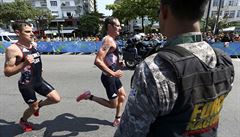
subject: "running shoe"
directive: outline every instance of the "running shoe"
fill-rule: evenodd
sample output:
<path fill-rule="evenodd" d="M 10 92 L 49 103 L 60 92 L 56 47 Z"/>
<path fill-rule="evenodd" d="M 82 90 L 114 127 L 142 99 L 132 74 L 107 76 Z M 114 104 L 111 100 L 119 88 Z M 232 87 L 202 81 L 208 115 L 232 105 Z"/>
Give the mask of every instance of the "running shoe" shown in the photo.
<path fill-rule="evenodd" d="M 77 97 L 76 101 L 78 102 L 84 99 L 85 99 L 85 100 L 90 98 L 91 94 L 91 92 L 89 91 L 85 91 L 85 92 Z"/>
<path fill-rule="evenodd" d="M 40 108 L 39 106 L 39 109 L 34 112 L 33 115 L 37 117 L 41 114 L 39 112 Z M 43 101 L 41 100 L 38 102 L 38 104 Z"/>
<path fill-rule="evenodd" d="M 113 122 L 112 125 L 115 127 L 119 126 L 120 122 L 120 118 L 116 118 Z"/>
<path fill-rule="evenodd" d="M 28 132 L 33 130 L 33 129 L 32 125 L 28 122 L 27 121 L 23 121 L 21 118 L 19 124 L 24 131 L 24 132 Z"/>

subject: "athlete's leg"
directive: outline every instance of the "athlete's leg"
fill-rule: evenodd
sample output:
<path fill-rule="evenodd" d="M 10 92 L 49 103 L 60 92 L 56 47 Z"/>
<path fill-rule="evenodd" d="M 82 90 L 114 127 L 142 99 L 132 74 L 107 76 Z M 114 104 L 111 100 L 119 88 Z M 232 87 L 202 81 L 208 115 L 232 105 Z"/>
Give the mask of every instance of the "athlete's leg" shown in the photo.
<path fill-rule="evenodd" d="M 42 107 L 48 105 L 54 104 L 60 102 L 60 97 L 57 91 L 48 83 L 44 80 L 43 80 L 41 84 L 42 85 L 40 85 L 36 87 L 35 88 L 36 92 L 43 96 L 47 97 L 46 99 L 42 101 L 42 100 L 38 102 L 38 109 L 35 111 L 34 116 L 39 116 L 39 111 L 40 107 Z"/>
<path fill-rule="evenodd" d="M 115 119 L 112 124 L 114 125 L 112 126 L 118 126 L 120 124 L 121 112 L 123 106 L 124 100 L 125 102 L 126 95 L 125 91 L 123 87 L 121 87 L 118 91 L 118 98 L 117 102 L 118 100 L 117 104 L 116 109 Z"/>
<path fill-rule="evenodd" d="M 111 108 L 116 108 L 117 106 L 117 102 L 118 104 L 117 99 L 119 97 L 114 98 L 116 99 L 107 100 L 103 98 L 95 96 L 94 97 L 93 95 L 91 100 L 96 102 L 106 107 Z"/>
<path fill-rule="evenodd" d="M 117 106 L 117 95 L 115 98 L 111 98 L 108 100 L 105 99 L 100 97 L 94 96 L 92 95 L 90 91 L 85 91 L 85 92 L 79 95 L 76 100 L 78 102 L 84 99 L 86 100 L 90 100 L 95 102 L 106 107 L 111 108 L 116 108 Z"/>
<path fill-rule="evenodd" d="M 58 103 L 59 103 L 61 99 L 60 96 L 56 90 L 51 91 L 46 97 L 48 97 L 44 100 L 40 102 L 39 103 L 39 107 L 40 107 L 53 104 Z"/>
<path fill-rule="evenodd" d="M 107 95 L 109 100 L 106 100 L 106 99 L 95 96 L 93 96 L 89 99 L 96 102 L 106 107 L 111 108 L 116 108 L 118 103 L 118 95 L 117 97 L 118 88 L 116 84 L 116 78 L 107 76 L 104 74 L 102 74 L 101 77 L 101 81 L 106 90 Z"/>
<path fill-rule="evenodd" d="M 22 119 L 22 120 L 27 121 L 29 117 L 30 118 L 34 112 L 38 109 L 38 102 L 37 101 L 33 102 L 35 103 L 29 104 L 29 108 L 26 109 L 23 114 Z"/>
<path fill-rule="evenodd" d="M 122 86 L 118 91 L 118 99 L 117 97 L 118 101 L 117 99 L 116 113 L 115 117 L 119 117 L 122 115 L 120 113 L 122 112 L 120 112 L 124 102 L 126 98 L 126 94 L 124 89 Z"/>
<path fill-rule="evenodd" d="M 32 124 L 27 121 L 38 108 L 38 102 L 36 101 L 33 103 L 29 104 L 29 108 L 28 108 L 24 111 L 23 115 L 20 120 L 19 123 L 19 124 L 22 128 L 24 131 L 25 132 L 32 131 L 33 127 Z"/>
<path fill-rule="evenodd" d="M 31 84 L 24 84 L 18 83 L 19 90 L 22 95 L 22 96 L 24 100 L 29 106 L 30 107 L 25 110 L 21 119 L 25 121 L 27 121 L 30 116 L 38 109 L 38 104 L 35 92 Z"/>

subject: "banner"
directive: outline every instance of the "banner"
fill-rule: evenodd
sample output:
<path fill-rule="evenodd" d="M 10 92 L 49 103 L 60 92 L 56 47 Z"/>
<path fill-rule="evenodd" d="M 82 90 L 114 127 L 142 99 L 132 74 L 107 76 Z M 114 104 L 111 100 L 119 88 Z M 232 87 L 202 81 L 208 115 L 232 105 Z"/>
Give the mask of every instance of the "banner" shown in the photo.
<path fill-rule="evenodd" d="M 240 42 L 219 42 L 211 44 L 212 46 L 212 47 L 221 49 L 222 50 L 230 56 L 240 56 Z"/>
<path fill-rule="evenodd" d="M 38 46 L 38 50 L 42 53 L 84 53 L 94 53 L 98 51 L 102 43 L 100 40 L 100 42 L 84 41 L 63 41 L 65 42 L 60 41 L 58 42 L 37 42 Z M 230 42 L 228 43 L 219 42 L 211 44 L 212 46 L 213 47 L 221 49 L 229 55 L 232 56 L 240 56 L 240 42 Z M 3 44 L 0 44 L 0 53 L 4 53 L 7 46 L 8 47 L 11 43 L 4 42 Z M 125 45 L 125 41 L 117 41 L 117 43 L 120 48 L 120 49 Z"/>

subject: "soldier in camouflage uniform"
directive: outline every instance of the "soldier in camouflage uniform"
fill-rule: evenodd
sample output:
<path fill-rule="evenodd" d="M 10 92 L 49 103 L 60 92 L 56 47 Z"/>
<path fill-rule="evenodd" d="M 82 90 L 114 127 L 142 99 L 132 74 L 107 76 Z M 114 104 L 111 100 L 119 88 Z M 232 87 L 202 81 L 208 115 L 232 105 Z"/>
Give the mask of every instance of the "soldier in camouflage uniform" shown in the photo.
<path fill-rule="evenodd" d="M 183 92 L 182 88 L 178 83 L 178 78 L 176 75 L 176 71 L 161 55 L 161 51 L 150 56 L 138 65 L 132 78 L 131 89 L 125 109 L 119 126 L 115 133 L 115 137 L 182 137 L 197 137 L 211 137 L 216 136 L 217 127 L 219 119 L 219 113 L 221 109 L 223 100 L 231 89 L 234 75 L 233 67 L 231 63 L 231 59 L 222 53 L 225 58 L 226 56 L 226 68 L 229 68 L 229 73 L 226 74 L 225 84 L 221 85 L 221 82 L 219 82 L 222 88 L 213 89 L 219 85 L 213 85 L 214 88 L 204 89 L 208 85 L 199 85 L 205 90 L 199 90 L 197 86 L 193 85 L 193 89 L 200 92 L 196 96 L 192 89 L 190 92 L 191 94 Z M 164 46 L 175 47 L 180 47 L 189 52 L 204 66 L 208 69 L 214 72 L 217 65 L 221 63 L 218 62 L 218 57 L 214 49 L 207 43 L 202 40 L 202 35 L 200 31 L 199 19 L 202 17 L 208 0 L 199 0 L 195 1 L 191 0 L 161 0 L 160 11 L 160 25 L 162 33 L 168 38 Z M 187 81 L 187 84 L 192 83 L 197 79 L 192 78 L 191 81 Z M 190 64 L 186 67 L 195 68 L 194 64 Z M 197 76 L 201 74 L 196 71 Z M 188 68 L 183 66 L 183 70 Z M 217 75 L 221 74 L 216 71 Z M 208 82 L 210 80 L 204 79 Z"/>

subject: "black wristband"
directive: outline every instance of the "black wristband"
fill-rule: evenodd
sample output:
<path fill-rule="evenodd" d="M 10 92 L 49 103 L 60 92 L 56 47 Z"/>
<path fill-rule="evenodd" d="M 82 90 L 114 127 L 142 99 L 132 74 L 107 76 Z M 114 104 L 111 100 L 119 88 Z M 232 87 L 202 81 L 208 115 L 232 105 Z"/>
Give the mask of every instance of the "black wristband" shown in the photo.
<path fill-rule="evenodd" d="M 116 120 L 117 119 L 121 118 L 121 116 L 115 116 Z"/>
<path fill-rule="evenodd" d="M 92 100 L 93 99 L 93 95 L 92 94 L 89 98 L 89 100 Z"/>

